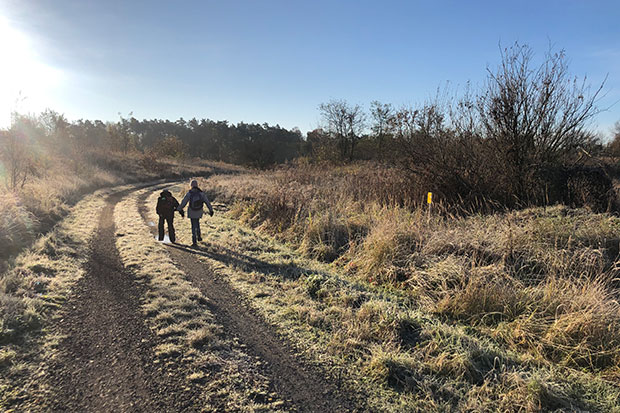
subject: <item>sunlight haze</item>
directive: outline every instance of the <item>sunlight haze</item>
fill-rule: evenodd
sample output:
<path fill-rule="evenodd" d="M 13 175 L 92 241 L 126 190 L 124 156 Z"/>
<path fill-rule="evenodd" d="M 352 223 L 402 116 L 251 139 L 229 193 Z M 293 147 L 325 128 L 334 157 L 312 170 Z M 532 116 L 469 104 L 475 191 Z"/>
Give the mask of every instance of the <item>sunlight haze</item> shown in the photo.
<path fill-rule="evenodd" d="M 2 93 L 0 97 L 0 127 L 8 126 L 10 122 L 10 115 L 11 111 L 28 112 L 38 112 L 50 107 L 60 104 L 50 96 L 51 90 L 60 84 L 62 76 L 59 70 L 53 68 L 38 60 L 37 56 L 32 47 L 31 42 L 26 35 L 11 27 L 6 18 L 0 16 L 0 52 L 4 61 L 0 68 L 0 89 Z"/>
<path fill-rule="evenodd" d="M 185 0 L 0 0 L 0 412 L 352 412 L 620 412 L 620 0 Z"/>

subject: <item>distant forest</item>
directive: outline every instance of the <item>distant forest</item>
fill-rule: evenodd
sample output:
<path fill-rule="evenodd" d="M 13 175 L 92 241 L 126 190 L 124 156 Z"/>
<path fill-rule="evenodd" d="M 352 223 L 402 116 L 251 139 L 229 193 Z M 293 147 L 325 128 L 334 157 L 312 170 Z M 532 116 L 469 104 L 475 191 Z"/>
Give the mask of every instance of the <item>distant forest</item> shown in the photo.
<path fill-rule="evenodd" d="M 81 120 L 71 123 L 66 122 L 63 117 L 50 111 L 42 115 L 44 124 L 49 124 L 56 133 L 60 132 L 72 141 L 85 143 L 90 147 L 102 147 L 121 152 L 138 151 L 161 157 L 174 157 L 181 158 L 192 157 L 258 167 L 262 168 L 287 161 L 298 156 L 303 142 L 302 133 L 298 130 L 289 130 L 276 126 L 240 123 L 236 125 L 231 124 L 226 121 L 215 121 L 207 119 L 193 119 L 186 121 L 182 118 L 176 121 L 154 119 L 150 120 L 138 120 L 133 117 L 127 119 L 123 118 L 114 123 L 104 123 L 100 121 Z"/>

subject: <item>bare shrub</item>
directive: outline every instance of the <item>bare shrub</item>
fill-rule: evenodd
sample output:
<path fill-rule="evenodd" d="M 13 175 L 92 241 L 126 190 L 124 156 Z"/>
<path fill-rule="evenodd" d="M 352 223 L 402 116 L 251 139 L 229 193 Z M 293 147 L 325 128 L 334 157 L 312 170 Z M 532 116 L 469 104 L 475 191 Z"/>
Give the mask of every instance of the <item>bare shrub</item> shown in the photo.
<path fill-rule="evenodd" d="M 573 207 L 587 207 L 596 212 L 615 210 L 617 201 L 614 190 L 612 181 L 608 175 L 603 169 L 599 168 L 576 167 L 567 170 L 565 174 L 566 178 L 565 183 L 557 184 L 553 187 L 559 187 L 564 190 L 564 196 L 562 200 L 564 204 Z"/>
<path fill-rule="evenodd" d="M 495 166 L 498 171 L 502 171 L 511 194 L 526 203 L 534 190 L 536 172 L 547 166 L 563 164 L 572 160 L 579 148 L 587 146 L 594 138 L 587 128 L 589 120 L 598 113 L 595 103 L 603 85 L 590 94 L 585 78 L 581 81 L 570 76 L 564 52 L 548 53 L 543 63 L 537 67 L 532 67 L 533 52 L 528 46 L 516 44 L 503 51 L 501 64 L 495 73 L 489 72 L 486 89 L 477 99 L 477 107 L 484 136 L 497 155 L 497 159 L 501 164 Z"/>
<path fill-rule="evenodd" d="M 440 101 L 428 103 L 420 109 L 404 108 L 396 112 L 391 122 L 396 143 L 395 150 L 399 152 L 395 157 L 404 171 L 410 187 L 415 189 L 412 201 L 419 205 L 422 201 L 427 190 L 436 193 L 438 199 L 442 199 L 455 207 L 475 205 L 487 200 L 495 198 L 496 185 L 484 165 L 488 154 L 482 140 L 467 134 L 460 134 L 451 127 L 447 110 Z"/>
<path fill-rule="evenodd" d="M 36 173 L 36 164 L 26 135 L 16 130 L 10 130 L 8 131 L 0 131 L 0 159 L 2 166 L 0 170 L 5 179 L 5 184 L 9 190 L 14 191 L 21 189 L 26 183 L 28 178 Z"/>

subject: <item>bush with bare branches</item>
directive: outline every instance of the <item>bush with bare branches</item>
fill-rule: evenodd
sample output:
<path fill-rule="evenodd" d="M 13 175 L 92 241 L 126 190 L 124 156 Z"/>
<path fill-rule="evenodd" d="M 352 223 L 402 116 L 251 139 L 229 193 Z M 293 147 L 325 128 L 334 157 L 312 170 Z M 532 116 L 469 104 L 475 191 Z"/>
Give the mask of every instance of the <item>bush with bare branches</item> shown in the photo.
<path fill-rule="evenodd" d="M 443 103 L 439 98 L 418 109 L 403 108 L 391 117 L 391 130 L 397 141 L 397 156 L 413 184 L 437 192 L 447 201 L 464 201 L 465 205 L 489 205 L 513 207 L 560 202 L 582 205 L 568 190 L 573 181 L 583 179 L 585 162 L 583 154 L 597 141 L 588 128 L 589 122 L 598 112 L 596 103 L 603 85 L 591 91 L 585 80 L 570 77 L 564 52 L 548 53 L 540 65 L 534 66 L 532 50 L 527 46 L 516 43 L 503 51 L 501 63 L 496 71 L 490 70 L 485 87 L 476 94 L 467 93 L 455 103 Z M 602 171 L 593 171 L 604 178 L 605 188 L 595 191 L 598 197 L 591 205 L 614 205 L 611 182 Z"/>
<path fill-rule="evenodd" d="M 30 176 L 37 172 L 32 150 L 29 146 L 27 137 L 22 133 L 16 130 L 9 130 L 4 132 L 0 131 L 0 160 L 3 168 L 2 172 L 5 178 L 5 184 L 10 191 L 15 191 L 23 188 Z"/>

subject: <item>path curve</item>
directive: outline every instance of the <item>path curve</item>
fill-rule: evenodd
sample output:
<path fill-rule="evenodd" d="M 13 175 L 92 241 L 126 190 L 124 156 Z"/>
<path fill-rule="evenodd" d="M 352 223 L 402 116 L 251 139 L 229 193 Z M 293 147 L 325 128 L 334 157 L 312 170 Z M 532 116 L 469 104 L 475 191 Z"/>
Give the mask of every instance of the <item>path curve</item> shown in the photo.
<path fill-rule="evenodd" d="M 58 346 L 58 354 L 47 366 L 45 379 L 51 391 L 39 406 L 45 411 L 84 412 L 114 411 L 119 412 L 183 412 L 200 410 L 192 404 L 199 392 L 187 384 L 180 366 L 163 370 L 155 358 L 153 349 L 157 340 L 147 326 L 140 305 L 145 288 L 137 283 L 131 272 L 124 269 L 117 251 L 115 241 L 114 206 L 132 190 L 127 190 L 110 195 L 100 216 L 97 230 L 86 253 L 90 255 L 85 274 L 78 282 L 51 327 L 51 331 L 64 336 Z"/>

